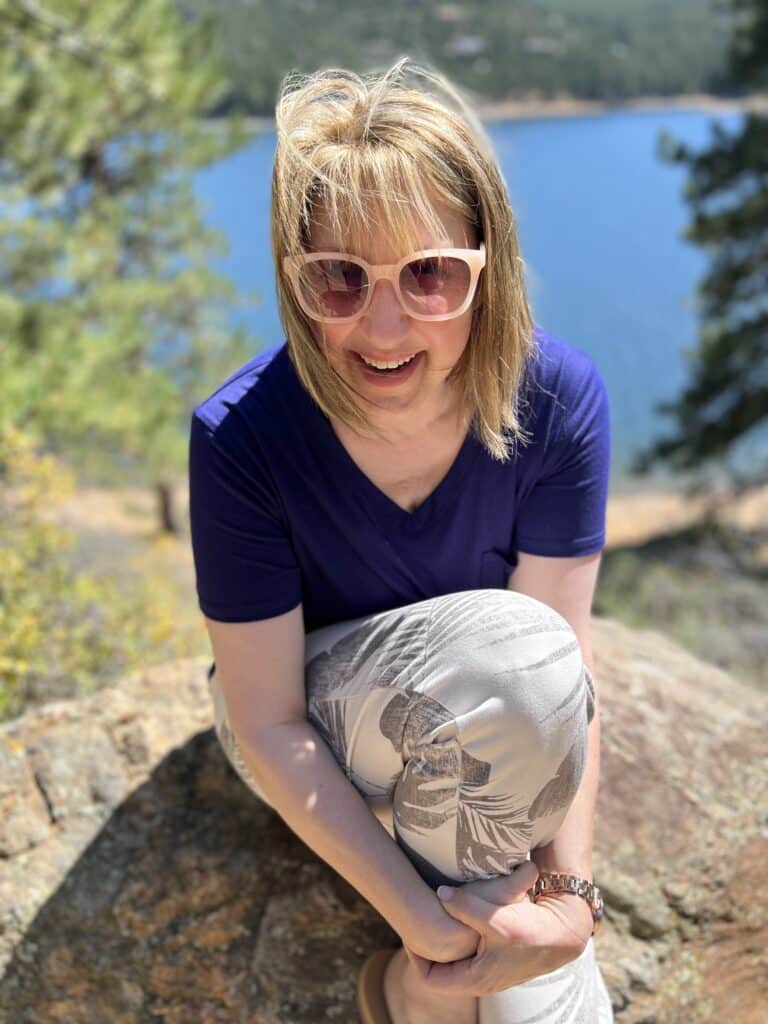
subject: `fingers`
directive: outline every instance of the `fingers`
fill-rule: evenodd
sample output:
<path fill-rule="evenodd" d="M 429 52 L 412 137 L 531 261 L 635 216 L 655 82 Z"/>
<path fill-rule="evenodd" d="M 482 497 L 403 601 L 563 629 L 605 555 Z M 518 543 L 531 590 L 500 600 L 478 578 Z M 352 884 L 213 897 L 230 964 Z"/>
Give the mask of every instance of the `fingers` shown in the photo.
<path fill-rule="evenodd" d="M 482 935 L 494 936 L 506 941 L 514 941 L 520 936 L 520 925 L 525 926 L 527 920 L 517 921 L 517 915 L 527 907 L 536 907 L 529 901 L 500 905 L 491 902 L 469 891 L 465 885 L 453 891 L 451 898 L 446 900 L 441 897 L 442 886 L 438 891 L 438 896 L 444 909 L 455 919 L 473 928 Z"/>
<path fill-rule="evenodd" d="M 460 887 L 483 899 L 500 906 L 506 905 L 527 897 L 528 891 L 533 885 L 539 874 L 538 867 L 531 861 L 526 861 L 517 867 L 510 874 L 491 879 L 477 879 L 462 883 Z"/>
<path fill-rule="evenodd" d="M 431 965 L 427 976 L 422 979 L 433 992 L 451 993 L 458 995 L 475 995 L 480 994 L 474 991 L 476 984 L 477 967 L 473 967 L 474 961 L 463 961 L 451 963 L 435 963 Z"/>
<path fill-rule="evenodd" d="M 408 958 L 411 964 L 416 971 L 417 975 L 422 981 L 426 981 L 429 975 L 432 962 L 416 953 L 403 941 L 403 947 Z"/>

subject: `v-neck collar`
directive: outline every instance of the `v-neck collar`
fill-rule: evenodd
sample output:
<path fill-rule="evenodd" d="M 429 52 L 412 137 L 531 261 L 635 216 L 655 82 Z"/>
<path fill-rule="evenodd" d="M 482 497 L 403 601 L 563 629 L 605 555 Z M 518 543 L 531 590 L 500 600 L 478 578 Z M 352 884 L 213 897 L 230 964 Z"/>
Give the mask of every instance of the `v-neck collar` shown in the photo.
<path fill-rule="evenodd" d="M 330 421 L 292 371 L 295 381 L 303 394 L 317 429 L 312 432 L 312 438 L 321 448 L 331 475 L 341 488 L 355 487 L 376 520 L 388 530 L 413 535 L 431 527 L 455 502 L 466 480 L 468 473 L 482 446 L 469 428 L 459 451 L 443 478 L 415 510 L 410 512 L 402 508 L 379 488 L 357 464 L 334 431 Z"/>

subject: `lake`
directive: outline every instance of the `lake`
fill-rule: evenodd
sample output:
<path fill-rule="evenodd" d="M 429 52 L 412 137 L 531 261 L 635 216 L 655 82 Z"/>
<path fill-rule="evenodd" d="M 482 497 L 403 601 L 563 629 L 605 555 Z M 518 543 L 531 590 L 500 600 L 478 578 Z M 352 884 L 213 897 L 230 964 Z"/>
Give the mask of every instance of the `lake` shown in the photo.
<path fill-rule="evenodd" d="M 708 263 L 702 250 L 682 240 L 691 213 L 683 198 L 686 167 L 663 163 L 657 156 L 657 139 L 663 129 L 697 149 L 708 145 L 713 114 L 694 110 L 662 109 L 634 111 L 618 110 L 584 116 L 498 122 L 487 124 L 515 209 L 535 322 L 592 356 L 605 380 L 611 401 L 613 454 L 612 489 L 632 483 L 624 479 L 632 452 L 668 429 L 668 420 L 653 409 L 657 402 L 675 397 L 686 381 L 686 352 L 697 345 L 696 289 Z M 255 352 L 280 342 L 284 336 L 277 311 L 269 236 L 269 193 L 275 134 L 265 130 L 240 152 L 196 175 L 196 188 L 207 222 L 224 230 L 231 242 L 230 254 L 215 264 L 245 292 L 256 291 L 261 299 L 257 307 L 233 312 L 233 322 L 245 320 L 256 336 Z M 716 114 L 717 120 L 731 132 L 741 124 L 742 113 Z M 656 480 L 663 486 L 666 477 L 661 470 Z"/>

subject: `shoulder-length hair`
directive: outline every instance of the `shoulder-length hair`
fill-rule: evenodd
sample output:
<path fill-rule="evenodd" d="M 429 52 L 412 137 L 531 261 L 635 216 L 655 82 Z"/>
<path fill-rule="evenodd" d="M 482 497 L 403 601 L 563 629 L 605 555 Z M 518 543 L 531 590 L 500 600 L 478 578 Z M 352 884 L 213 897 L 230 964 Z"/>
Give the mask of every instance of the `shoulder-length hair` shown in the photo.
<path fill-rule="evenodd" d="M 490 139 L 465 98 L 439 71 L 403 57 L 386 72 L 360 74 L 333 68 L 306 74 L 291 72 L 283 79 L 276 107 L 277 142 L 271 187 L 271 236 L 279 310 L 291 359 L 302 384 L 322 410 L 367 437 L 380 436 L 355 400 L 357 394 L 329 363 L 315 335 L 315 326 L 299 306 L 283 267 L 283 258 L 307 252 L 314 214 L 320 202 L 337 237 L 363 239 L 385 226 L 387 237 L 404 252 L 415 251 L 419 220 L 437 238 L 442 228 L 433 206 L 435 196 L 464 215 L 486 247 L 486 264 L 477 286 L 468 344 L 449 376 L 472 413 L 471 429 L 493 458 L 506 463 L 518 442 L 529 442 L 520 417 L 526 401 L 526 372 L 536 346 L 514 215 Z"/>

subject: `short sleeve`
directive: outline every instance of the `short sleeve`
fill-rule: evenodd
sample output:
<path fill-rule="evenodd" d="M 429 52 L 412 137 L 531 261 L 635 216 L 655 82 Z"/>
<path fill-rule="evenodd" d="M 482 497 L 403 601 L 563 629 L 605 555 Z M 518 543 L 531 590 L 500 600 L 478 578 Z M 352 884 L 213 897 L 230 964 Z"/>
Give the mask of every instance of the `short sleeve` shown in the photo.
<path fill-rule="evenodd" d="M 235 622 L 265 619 L 289 611 L 301 602 L 301 575 L 282 515 L 279 500 L 267 471 L 260 467 L 259 455 L 250 444 L 238 452 L 237 445 L 218 439 L 222 428 L 212 429 L 194 412 L 191 422 L 189 445 L 189 511 L 192 546 L 199 606 L 203 613 L 214 621 Z"/>
<path fill-rule="evenodd" d="M 606 511 L 610 472 L 611 446 L 610 410 L 606 388 L 594 361 L 581 353 L 582 368 L 575 381 L 569 381 L 564 394 L 559 395 L 552 418 L 552 437 L 547 445 L 538 478 L 518 509 L 516 533 L 518 551 L 544 556 L 561 557 L 586 555 L 603 549 L 606 538 Z"/>

